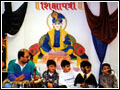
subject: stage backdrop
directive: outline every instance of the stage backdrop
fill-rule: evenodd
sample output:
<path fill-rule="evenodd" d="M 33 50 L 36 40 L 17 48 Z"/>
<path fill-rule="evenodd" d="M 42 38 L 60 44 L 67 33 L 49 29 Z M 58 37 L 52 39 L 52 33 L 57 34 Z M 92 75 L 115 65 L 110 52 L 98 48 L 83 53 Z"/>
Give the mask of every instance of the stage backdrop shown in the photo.
<path fill-rule="evenodd" d="M 36 2 L 29 2 L 28 5 L 27 10 L 24 21 L 19 31 L 16 35 L 10 36 L 12 35 L 7 35 L 7 57 L 8 62 L 13 59 L 17 58 L 17 53 L 21 48 L 25 48 L 29 49 L 30 46 L 38 42 L 42 35 L 46 34 L 49 30 L 49 29 L 46 22 L 47 16 L 53 11 L 48 8 L 48 11 L 47 9 L 43 10 L 40 5 L 41 5 L 39 1 L 39 8 L 36 8 L 35 3 Z M 78 43 L 82 44 L 84 46 L 86 54 L 87 54 L 92 65 L 92 72 L 95 76 L 98 81 L 99 69 L 99 67 L 100 63 L 94 47 L 93 43 L 90 29 L 87 22 L 84 8 L 84 4 L 82 2 L 82 8 L 78 8 L 78 2 L 75 2 L 75 4 L 76 10 L 71 10 L 73 9 L 66 10 L 64 7 L 63 10 L 54 10 L 61 13 L 67 18 L 67 24 L 66 31 L 74 37 Z M 117 35 L 117 36 L 108 46 L 105 57 L 104 62 L 110 63 L 112 67 L 115 71 L 118 76 L 118 62 L 119 64 L 118 57 L 118 36 L 120 35 Z M 100 3 L 98 2 L 88 2 L 88 5 L 90 9 L 94 15 L 99 16 Z M 109 2 L 107 3 L 108 5 L 109 13 L 111 14 L 118 7 L 118 3 L 116 2 Z M 24 2 L 13 2 L 12 5 L 12 10 L 14 11 Z M 50 3 L 55 3 L 53 2 L 47 2 Z M 58 2 L 61 3 L 66 3 L 64 2 Z M 4 9 L 1 11 L 4 12 Z"/>

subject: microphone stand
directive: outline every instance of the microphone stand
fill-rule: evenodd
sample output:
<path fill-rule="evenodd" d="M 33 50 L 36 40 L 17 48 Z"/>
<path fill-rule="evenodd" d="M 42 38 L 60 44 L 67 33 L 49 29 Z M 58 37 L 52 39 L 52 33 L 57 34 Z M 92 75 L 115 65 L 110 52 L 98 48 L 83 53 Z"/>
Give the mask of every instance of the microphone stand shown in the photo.
<path fill-rule="evenodd" d="M 84 67 L 84 88 L 86 88 L 86 69 Z"/>

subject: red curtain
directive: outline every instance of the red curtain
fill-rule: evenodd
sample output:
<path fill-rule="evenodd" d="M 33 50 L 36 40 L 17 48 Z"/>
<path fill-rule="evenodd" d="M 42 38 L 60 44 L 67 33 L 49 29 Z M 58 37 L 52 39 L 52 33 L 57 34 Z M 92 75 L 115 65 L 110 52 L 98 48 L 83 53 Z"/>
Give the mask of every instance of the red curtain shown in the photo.
<path fill-rule="evenodd" d="M 100 16 L 96 16 L 92 14 L 92 13 L 88 7 L 87 3 L 85 2 L 84 4 L 86 16 L 87 18 L 88 24 L 93 35 L 99 40 L 104 43 L 108 44 L 116 37 L 118 30 L 118 9 L 116 9 L 110 16 L 109 14 L 107 4 L 106 2 L 100 2 Z"/>

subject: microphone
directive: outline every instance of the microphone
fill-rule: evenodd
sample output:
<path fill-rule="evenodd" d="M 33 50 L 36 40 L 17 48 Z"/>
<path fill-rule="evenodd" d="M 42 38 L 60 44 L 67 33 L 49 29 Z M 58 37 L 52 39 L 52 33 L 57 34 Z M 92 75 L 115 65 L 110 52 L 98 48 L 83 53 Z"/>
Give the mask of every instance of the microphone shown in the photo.
<path fill-rule="evenodd" d="M 84 67 L 84 71 L 83 71 L 86 75 L 87 72 L 85 68 Z"/>
<path fill-rule="evenodd" d="M 83 73 L 84 71 L 84 88 L 86 88 L 86 76 L 87 72 L 85 68 L 84 69 Z"/>
<path fill-rule="evenodd" d="M 114 71 L 110 69 L 111 70 L 107 70 L 107 72 L 111 73 L 111 71 Z"/>

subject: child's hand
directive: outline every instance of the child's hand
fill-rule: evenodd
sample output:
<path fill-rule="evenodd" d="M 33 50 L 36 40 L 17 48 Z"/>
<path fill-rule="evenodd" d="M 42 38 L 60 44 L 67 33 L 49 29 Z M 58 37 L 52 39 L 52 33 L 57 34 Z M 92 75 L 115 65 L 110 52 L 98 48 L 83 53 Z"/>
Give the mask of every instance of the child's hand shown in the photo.
<path fill-rule="evenodd" d="M 83 88 L 86 87 L 84 88 L 89 88 L 88 84 L 81 83 L 83 84 L 79 85 Z"/>
<path fill-rule="evenodd" d="M 53 85 L 52 84 L 48 82 L 47 86 L 49 87 L 47 88 L 53 88 Z"/>
<path fill-rule="evenodd" d="M 112 88 L 112 86 L 107 87 L 110 88 Z"/>

